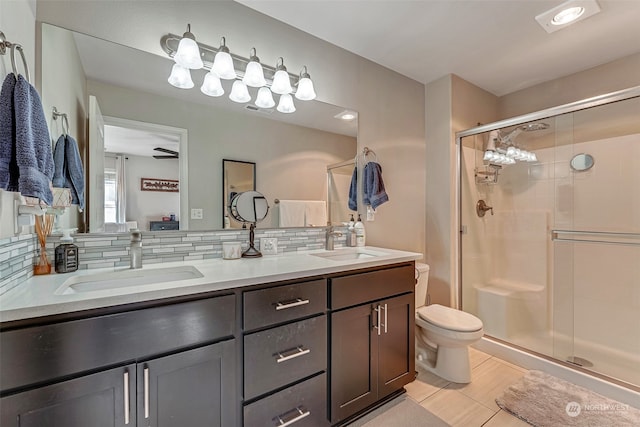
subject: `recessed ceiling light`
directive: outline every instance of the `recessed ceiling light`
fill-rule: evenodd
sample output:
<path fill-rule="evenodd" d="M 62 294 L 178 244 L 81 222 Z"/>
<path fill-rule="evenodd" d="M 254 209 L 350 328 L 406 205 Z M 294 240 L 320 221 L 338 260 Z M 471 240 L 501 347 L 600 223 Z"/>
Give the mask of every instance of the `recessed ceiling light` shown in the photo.
<path fill-rule="evenodd" d="M 357 113 L 349 110 L 346 110 L 333 117 L 346 121 L 350 121 L 353 120 L 357 117 Z"/>
<path fill-rule="evenodd" d="M 570 7 L 563 10 L 556 14 L 551 21 L 551 25 L 562 25 L 567 24 L 576 20 L 585 13 L 585 8 L 581 7 Z"/>
<path fill-rule="evenodd" d="M 549 33 L 562 29 L 576 22 L 580 21 L 600 12 L 600 8 L 596 0 L 570 0 L 535 17 L 536 21 Z"/>

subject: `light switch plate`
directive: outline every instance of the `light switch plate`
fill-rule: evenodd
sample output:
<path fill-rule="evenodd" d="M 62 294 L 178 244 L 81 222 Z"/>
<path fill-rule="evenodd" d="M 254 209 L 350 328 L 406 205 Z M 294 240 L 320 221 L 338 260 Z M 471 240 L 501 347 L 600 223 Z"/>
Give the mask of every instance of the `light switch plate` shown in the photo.
<path fill-rule="evenodd" d="M 261 238 L 260 241 L 260 251 L 265 255 L 277 255 L 278 251 L 277 238 Z"/>
<path fill-rule="evenodd" d="M 199 208 L 192 208 L 191 211 L 191 219 L 203 219 L 203 209 Z"/>

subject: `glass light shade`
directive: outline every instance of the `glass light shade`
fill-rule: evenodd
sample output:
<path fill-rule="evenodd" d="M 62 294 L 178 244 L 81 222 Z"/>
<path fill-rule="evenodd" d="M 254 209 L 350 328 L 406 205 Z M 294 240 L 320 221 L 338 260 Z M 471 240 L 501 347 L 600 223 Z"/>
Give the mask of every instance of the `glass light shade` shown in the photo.
<path fill-rule="evenodd" d="M 281 94 L 280 99 L 277 107 L 277 111 L 284 113 L 292 113 L 296 111 L 295 105 L 294 105 L 292 96 L 289 94 Z"/>
<path fill-rule="evenodd" d="M 273 98 L 271 90 L 267 86 L 261 87 L 258 91 L 257 97 L 255 103 L 255 105 L 261 108 L 271 108 L 275 106 L 275 102 Z"/>
<path fill-rule="evenodd" d="M 221 82 L 218 76 L 214 73 L 208 72 L 205 76 L 203 83 L 201 87 L 201 92 L 209 96 L 216 97 L 220 96 L 224 94 L 224 90 L 222 86 Z"/>
<path fill-rule="evenodd" d="M 283 70 L 277 70 L 274 76 L 273 83 L 271 87 L 271 92 L 278 94 L 290 94 L 293 90 L 291 86 L 289 76 L 287 72 Z"/>
<path fill-rule="evenodd" d="M 172 86 L 183 89 L 189 89 L 194 87 L 194 84 L 191 78 L 190 70 L 176 63 L 173 65 L 171 73 L 168 79 L 168 81 Z"/>
<path fill-rule="evenodd" d="M 312 80 L 306 77 L 299 80 L 298 88 L 295 94 L 295 97 L 300 100 L 312 100 L 316 98 L 316 94 L 314 89 Z"/>
<path fill-rule="evenodd" d="M 227 52 L 222 51 L 218 51 L 215 56 L 213 65 L 212 69 L 219 77 L 219 78 L 228 80 L 236 78 L 236 75 L 231 55 Z"/>
<path fill-rule="evenodd" d="M 233 84 L 231 94 L 230 92 L 229 98 L 233 101 L 239 103 L 245 103 L 251 100 L 247 87 L 242 81 L 236 80 Z"/>
<path fill-rule="evenodd" d="M 255 61 L 250 61 L 247 65 L 244 76 L 242 80 L 247 86 L 254 87 L 262 87 L 266 85 L 266 81 L 264 77 L 263 67 L 260 63 Z"/>
<path fill-rule="evenodd" d="M 586 8 L 578 6 L 573 6 L 575 7 L 570 7 L 561 11 L 555 15 L 551 21 L 551 25 L 562 25 L 567 24 L 574 21 L 584 14 Z"/>
<path fill-rule="evenodd" d="M 184 36 L 179 43 L 178 49 L 174 57 L 175 62 L 185 68 L 194 69 L 199 69 L 203 67 L 203 62 L 201 58 L 199 48 L 195 40 Z"/>

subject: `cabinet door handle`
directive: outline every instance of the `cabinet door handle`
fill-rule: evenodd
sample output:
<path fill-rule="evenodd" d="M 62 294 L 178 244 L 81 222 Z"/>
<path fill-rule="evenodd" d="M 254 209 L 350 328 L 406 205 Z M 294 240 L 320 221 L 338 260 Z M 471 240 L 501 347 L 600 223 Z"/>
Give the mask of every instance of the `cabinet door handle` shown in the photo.
<path fill-rule="evenodd" d="M 295 408 L 288 412 L 278 416 L 273 419 L 276 422 L 275 427 L 285 427 L 293 424 L 297 422 L 310 415 L 311 413 L 303 407 L 300 406 Z M 289 413 L 292 414 L 288 416 L 293 418 L 285 419 Z"/>
<path fill-rule="evenodd" d="M 384 307 L 384 332 L 386 335 L 387 331 L 387 305 L 385 302 Z"/>
<path fill-rule="evenodd" d="M 144 380 L 144 415 L 145 419 L 149 418 L 149 368 L 145 367 L 143 372 Z"/>
<path fill-rule="evenodd" d="M 296 299 L 288 301 L 281 302 L 277 302 L 275 306 L 275 308 L 277 311 L 294 307 L 307 304 L 311 302 L 309 301 L 311 300 L 307 299 L 296 298 Z"/>
<path fill-rule="evenodd" d="M 375 326 L 374 324 L 374 328 L 377 329 L 377 335 L 381 335 L 381 307 L 379 304 L 374 310 L 377 314 L 377 322 Z"/>
<path fill-rule="evenodd" d="M 125 425 L 128 425 L 130 421 L 130 417 L 129 410 L 130 412 L 129 395 L 129 374 L 128 370 L 125 370 L 123 378 L 124 386 L 124 421 Z"/>
<path fill-rule="evenodd" d="M 304 349 L 301 345 L 295 349 L 286 351 L 281 353 L 280 351 L 277 355 L 276 363 L 279 363 L 299 357 L 310 353 L 310 349 Z"/>

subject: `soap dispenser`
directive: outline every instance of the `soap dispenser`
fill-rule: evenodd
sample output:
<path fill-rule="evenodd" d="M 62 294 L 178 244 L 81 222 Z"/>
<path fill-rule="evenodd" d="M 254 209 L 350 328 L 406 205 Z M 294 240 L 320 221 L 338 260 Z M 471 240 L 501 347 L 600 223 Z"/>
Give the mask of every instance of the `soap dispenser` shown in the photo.
<path fill-rule="evenodd" d="M 356 246 L 361 247 L 365 246 L 365 228 L 363 222 L 362 222 L 360 214 L 358 214 L 358 218 L 354 226 L 355 233 L 356 237 Z"/>
<path fill-rule="evenodd" d="M 357 243 L 356 240 L 356 234 L 354 226 L 355 225 L 355 221 L 353 215 L 352 213 L 349 221 L 347 225 L 348 225 L 346 244 L 347 246 L 351 247 L 355 247 Z"/>
<path fill-rule="evenodd" d="M 76 271 L 79 265 L 78 258 L 78 247 L 73 244 L 73 239 L 69 234 L 77 229 L 65 229 L 59 245 L 55 249 L 55 271 L 58 273 L 64 273 Z"/>

